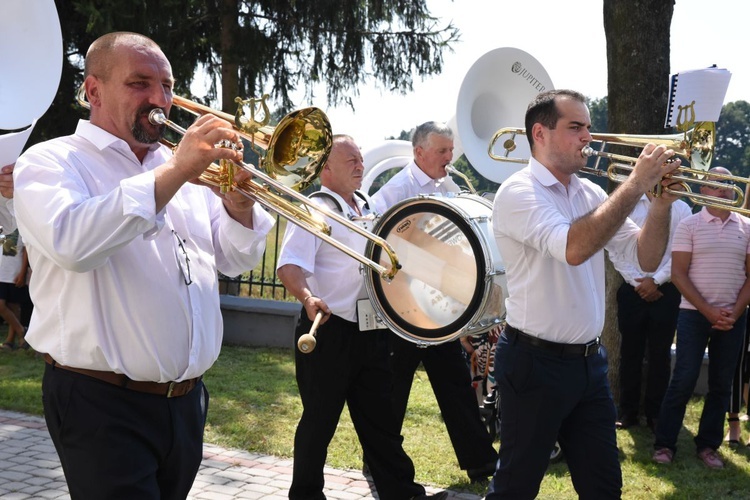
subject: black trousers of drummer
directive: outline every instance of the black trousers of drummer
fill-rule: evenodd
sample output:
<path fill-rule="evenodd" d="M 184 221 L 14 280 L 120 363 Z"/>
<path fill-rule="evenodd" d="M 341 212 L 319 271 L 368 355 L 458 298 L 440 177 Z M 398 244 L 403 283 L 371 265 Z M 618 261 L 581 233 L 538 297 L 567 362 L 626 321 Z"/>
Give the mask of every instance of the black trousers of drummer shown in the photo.
<path fill-rule="evenodd" d="M 414 482 L 414 465 L 401 446 L 403 441 L 391 405 L 391 376 L 388 364 L 387 331 L 383 330 L 360 332 L 357 324 L 332 315 L 318 330 L 316 348 L 306 355 L 296 349 L 296 377 L 304 409 L 295 434 L 293 476 L 289 499 L 323 499 L 324 469 L 328 446 L 334 434 L 345 402 L 348 407 L 353 424 L 367 459 L 370 472 L 381 500 L 405 500 L 425 493 L 424 488 Z M 296 330 L 296 341 L 302 335 L 309 332 L 312 323 L 303 308 Z"/>

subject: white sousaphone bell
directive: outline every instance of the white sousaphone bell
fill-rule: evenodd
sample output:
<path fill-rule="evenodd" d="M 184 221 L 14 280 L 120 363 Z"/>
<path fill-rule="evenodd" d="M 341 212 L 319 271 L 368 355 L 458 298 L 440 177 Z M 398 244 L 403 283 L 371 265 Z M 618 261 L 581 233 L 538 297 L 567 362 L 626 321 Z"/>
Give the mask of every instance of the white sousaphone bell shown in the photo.
<path fill-rule="evenodd" d="M 455 120 L 458 133 L 466 156 L 473 166 L 483 177 L 500 184 L 523 165 L 519 165 L 515 168 L 509 165 L 500 165 L 488 156 L 488 147 L 497 129 L 508 123 L 523 123 L 527 106 L 538 93 L 553 89 L 552 81 L 543 66 L 532 56 L 526 52 L 516 48 L 504 47 L 488 51 L 474 63 L 465 76 L 458 95 Z M 526 137 L 517 137 L 517 153 L 528 158 L 530 149 Z"/>
<path fill-rule="evenodd" d="M 61 76 L 63 57 L 61 28 L 54 0 L 1 0 L 0 5 L 0 67 L 4 71 L 0 83 L 0 149 L 0 166 L 14 163 L 20 154 L 37 119 L 45 113 L 56 95 Z M 16 131 L 8 134 L 2 131 Z"/>
<path fill-rule="evenodd" d="M 472 65 L 462 81 L 456 104 L 456 114 L 446 123 L 454 132 L 454 149 L 453 162 L 463 153 L 482 176 L 499 184 L 522 166 L 500 165 L 489 157 L 487 149 L 497 129 L 507 123 L 523 123 L 527 105 L 538 93 L 554 88 L 548 73 L 534 57 L 519 48 L 503 47 L 488 51 Z M 363 153 L 365 169 L 362 190 L 367 192 L 376 178 L 387 170 L 404 167 L 412 158 L 411 142 L 399 140 L 387 140 Z M 523 136 L 516 140 L 517 154 L 530 157 L 528 142 Z"/>

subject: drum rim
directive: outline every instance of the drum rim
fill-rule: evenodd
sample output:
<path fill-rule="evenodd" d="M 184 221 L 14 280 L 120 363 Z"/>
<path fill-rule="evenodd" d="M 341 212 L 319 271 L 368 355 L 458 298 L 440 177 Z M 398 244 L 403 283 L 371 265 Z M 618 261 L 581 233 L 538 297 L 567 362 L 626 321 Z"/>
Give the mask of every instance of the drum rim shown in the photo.
<path fill-rule="evenodd" d="M 485 298 L 488 280 L 486 274 L 487 265 L 483 241 L 477 235 L 470 216 L 463 208 L 446 202 L 454 198 L 432 197 L 416 197 L 394 205 L 378 222 L 373 232 L 384 239 L 383 233 L 387 230 L 389 234 L 404 218 L 417 213 L 431 213 L 442 216 L 456 225 L 466 236 L 474 253 L 477 274 L 474 291 L 464 313 L 448 325 L 435 329 L 429 329 L 418 327 L 404 320 L 384 298 L 383 279 L 372 269 L 367 273 L 366 286 L 372 291 L 376 302 L 375 306 L 384 317 L 385 322 L 400 336 L 412 341 L 422 341 L 429 344 L 436 344 L 452 340 L 461 336 L 462 332 L 473 322 L 481 311 Z M 377 262 L 380 257 L 381 248 L 368 244 L 368 256 Z M 401 215 L 400 219 L 394 219 L 396 214 Z M 407 336 L 401 332 L 408 332 Z"/>

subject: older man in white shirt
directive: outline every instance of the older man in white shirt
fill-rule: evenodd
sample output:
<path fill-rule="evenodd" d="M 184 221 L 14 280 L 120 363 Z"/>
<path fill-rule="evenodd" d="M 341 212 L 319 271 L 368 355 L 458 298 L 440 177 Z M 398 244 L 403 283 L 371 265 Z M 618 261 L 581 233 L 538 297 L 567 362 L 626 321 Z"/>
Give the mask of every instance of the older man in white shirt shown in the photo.
<path fill-rule="evenodd" d="M 241 161 L 241 152 L 214 145 L 239 139 L 231 124 L 210 115 L 197 119 L 174 152 L 158 143 L 164 128 L 150 123 L 147 116 L 155 107 L 170 112 L 173 80 L 171 66 L 159 46 L 144 36 L 131 33 L 112 33 L 95 40 L 86 55 L 84 84 L 91 109 L 91 121 L 80 121 L 75 134 L 32 146 L 17 162 L 15 172 L 17 217 L 33 271 L 29 290 L 35 305 L 27 340 L 47 361 L 42 387 L 45 417 L 73 498 L 186 498 L 200 464 L 208 394 L 200 378 L 218 357 L 222 339 L 222 320 L 219 304 L 217 270 L 232 276 L 253 268 L 259 260 L 273 219 L 240 193 L 221 194 L 192 183 L 216 159 Z"/>
<path fill-rule="evenodd" d="M 471 376 L 463 355 L 460 341 L 456 340 L 424 348 L 393 334 L 391 338 L 392 351 L 391 362 L 394 373 L 394 410 L 401 425 L 405 416 L 414 375 L 420 363 L 424 366 L 437 401 L 460 467 L 465 470 L 472 481 L 485 481 L 494 472 L 497 455 L 490 436 L 481 420 L 474 390 L 471 385 Z M 459 191 L 458 187 L 448 175 L 446 169 L 453 156 L 453 131 L 443 123 L 427 122 L 417 127 L 412 137 L 414 159 L 373 195 L 373 203 L 382 212 L 401 201 L 422 194 L 450 195 Z"/>

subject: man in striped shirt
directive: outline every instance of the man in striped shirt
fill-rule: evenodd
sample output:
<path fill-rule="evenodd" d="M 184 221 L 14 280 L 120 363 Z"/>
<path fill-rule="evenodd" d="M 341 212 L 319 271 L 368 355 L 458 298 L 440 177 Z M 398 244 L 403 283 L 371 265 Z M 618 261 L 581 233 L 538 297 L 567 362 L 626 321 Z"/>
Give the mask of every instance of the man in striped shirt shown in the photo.
<path fill-rule="evenodd" d="M 654 461 L 661 463 L 672 463 L 678 435 L 684 417 L 686 405 L 692 394 L 699 374 L 706 346 L 709 352 L 709 390 L 706 396 L 698 432 L 694 439 L 698 456 L 708 468 L 721 468 L 725 465 L 717 452 L 723 437 L 724 417 L 729 404 L 732 380 L 746 325 L 746 307 L 750 301 L 750 282 L 746 274 L 750 264 L 750 219 L 727 210 L 715 207 L 704 207 L 700 212 L 684 219 L 675 232 L 672 248 L 672 280 L 682 294 L 677 330 L 677 343 L 676 361 L 669 387 L 663 401 L 656 431 Z M 731 200 L 734 196 L 731 184 L 700 187 L 703 194 Z M 718 167 L 709 170 L 710 174 L 731 174 L 726 168 Z"/>

